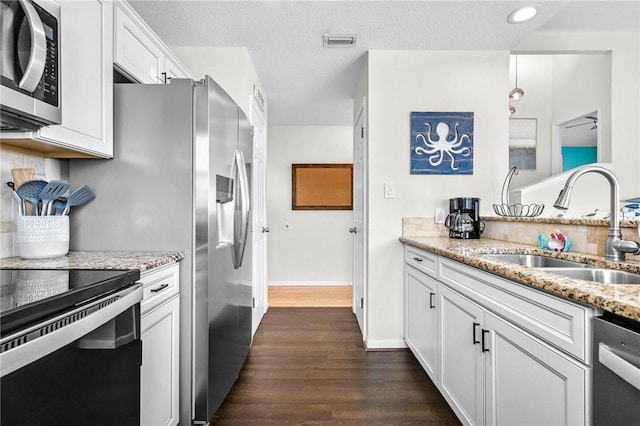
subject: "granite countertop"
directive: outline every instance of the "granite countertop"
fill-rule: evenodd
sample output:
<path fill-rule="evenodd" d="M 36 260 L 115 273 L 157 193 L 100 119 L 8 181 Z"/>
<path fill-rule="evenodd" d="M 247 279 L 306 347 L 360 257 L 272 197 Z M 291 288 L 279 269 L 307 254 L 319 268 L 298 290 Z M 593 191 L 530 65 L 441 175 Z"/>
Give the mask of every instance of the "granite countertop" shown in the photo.
<path fill-rule="evenodd" d="M 71 251 L 65 256 L 50 259 L 26 260 L 16 257 L 0 259 L 0 268 L 7 269 L 137 269 L 142 272 L 165 265 L 177 262 L 184 258 L 184 253 L 180 252 L 125 251 Z"/>
<path fill-rule="evenodd" d="M 469 265 L 519 283 L 523 284 L 631 319 L 640 321 L 640 285 L 624 284 L 604 284 L 568 278 L 552 273 L 549 269 L 545 270 L 535 269 L 482 256 L 483 254 L 506 253 L 540 254 L 553 257 L 576 261 L 602 267 L 640 273 L 640 262 L 610 262 L 601 257 L 574 252 L 558 253 L 540 249 L 534 246 L 489 239 L 466 240 L 437 237 L 414 237 L 402 236 L 401 242 Z"/>

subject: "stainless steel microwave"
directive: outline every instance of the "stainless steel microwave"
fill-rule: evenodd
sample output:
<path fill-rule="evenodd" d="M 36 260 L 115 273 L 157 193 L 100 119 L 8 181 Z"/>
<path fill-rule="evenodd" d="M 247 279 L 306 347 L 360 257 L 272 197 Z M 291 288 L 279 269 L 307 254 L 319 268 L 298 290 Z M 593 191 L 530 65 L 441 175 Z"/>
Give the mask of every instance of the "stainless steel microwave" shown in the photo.
<path fill-rule="evenodd" d="M 0 130 L 12 131 L 21 130 L 35 130 L 41 126 L 61 123 L 60 62 L 60 6 L 52 0 L 0 0 L 0 32 L 0 107 L 1 123 Z"/>

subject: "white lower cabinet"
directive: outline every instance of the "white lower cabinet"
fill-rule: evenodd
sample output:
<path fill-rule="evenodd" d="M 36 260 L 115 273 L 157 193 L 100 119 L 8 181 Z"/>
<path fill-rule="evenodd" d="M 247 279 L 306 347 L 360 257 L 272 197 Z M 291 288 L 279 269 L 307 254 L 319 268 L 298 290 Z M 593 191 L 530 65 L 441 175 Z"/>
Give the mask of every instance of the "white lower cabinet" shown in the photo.
<path fill-rule="evenodd" d="M 586 423 L 585 412 L 585 394 L 588 369 L 520 330 L 514 325 L 477 305 L 458 293 L 443 285 L 440 289 L 442 336 L 441 356 L 442 360 L 441 390 L 444 396 L 463 423 L 473 425 L 582 425 Z"/>
<path fill-rule="evenodd" d="M 141 330 L 143 351 L 141 373 L 141 425 L 146 426 L 177 425 L 179 420 L 179 333 L 180 297 L 178 293 L 178 266 L 174 265 L 142 276 L 144 297 L 142 304 Z"/>
<path fill-rule="evenodd" d="M 488 341 L 485 356 L 485 424 L 493 425 L 583 425 L 588 423 L 587 416 L 586 392 L 590 369 L 556 351 L 537 339 L 531 337 L 500 317 L 486 312 L 484 326 L 488 333 Z"/>
<path fill-rule="evenodd" d="M 434 383 L 438 381 L 438 337 L 436 301 L 437 281 L 430 277 L 410 267 L 406 267 L 405 274 L 406 291 L 405 296 L 406 311 L 405 324 L 405 341 Z"/>
<path fill-rule="evenodd" d="M 440 349 L 441 367 L 441 379 L 439 387 L 443 395 L 460 420 L 465 424 L 476 425 L 484 425 L 484 369 L 481 349 L 482 337 L 482 330 L 481 325 L 483 313 L 482 308 L 445 286 L 440 286 L 439 291 L 441 345 Z"/>
<path fill-rule="evenodd" d="M 418 271 L 409 262 L 405 266 L 405 340 L 463 424 L 471 425 L 590 425 L 590 383 L 591 367 L 581 359 L 584 350 L 588 350 L 590 327 L 577 324 L 574 328 L 582 331 L 577 335 L 561 321 L 555 327 L 580 345 L 564 345 L 570 349 L 564 350 L 529 331 L 537 320 L 545 325 L 542 330 L 553 326 L 551 319 L 556 313 L 552 308 L 555 302 L 567 303 L 554 296 L 535 291 L 449 260 L 443 260 L 438 256 L 425 252 L 423 256 L 435 260 L 438 265 L 436 280 Z M 577 304 L 571 304 L 580 312 L 564 311 L 565 321 L 589 324 L 594 310 Z M 522 304 L 515 310 L 513 304 L 502 303 L 517 294 L 520 301 L 526 300 L 527 291 L 535 301 L 530 308 Z M 538 319 L 529 315 L 523 321 L 523 314 L 541 306 L 546 308 L 547 317 Z M 459 285 L 452 277 L 458 277 L 462 280 Z M 496 312 L 512 312 L 509 316 Z M 547 303 L 539 298 L 549 298 Z M 513 287 L 502 288 L 506 284 Z"/>

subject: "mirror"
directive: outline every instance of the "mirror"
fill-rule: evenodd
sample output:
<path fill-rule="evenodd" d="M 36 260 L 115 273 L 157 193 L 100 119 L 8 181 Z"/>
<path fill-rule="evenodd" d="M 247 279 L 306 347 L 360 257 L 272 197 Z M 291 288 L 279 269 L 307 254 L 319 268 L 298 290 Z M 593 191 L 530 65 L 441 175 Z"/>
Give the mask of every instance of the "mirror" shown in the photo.
<path fill-rule="evenodd" d="M 524 92 L 524 96 L 518 100 L 509 102 L 516 110 L 510 117 L 510 124 L 520 125 L 517 119 L 536 119 L 537 123 L 535 169 L 522 169 L 512 182 L 514 189 L 534 183 L 563 171 L 563 148 L 568 158 L 582 158 L 578 162 L 586 163 L 596 157 L 597 162 L 611 162 L 611 53 L 597 52 L 563 53 L 518 53 L 517 84 Z M 510 90 L 516 87 L 516 66 L 515 55 L 511 55 L 510 78 Z M 594 119 L 598 125 L 591 131 Z"/>

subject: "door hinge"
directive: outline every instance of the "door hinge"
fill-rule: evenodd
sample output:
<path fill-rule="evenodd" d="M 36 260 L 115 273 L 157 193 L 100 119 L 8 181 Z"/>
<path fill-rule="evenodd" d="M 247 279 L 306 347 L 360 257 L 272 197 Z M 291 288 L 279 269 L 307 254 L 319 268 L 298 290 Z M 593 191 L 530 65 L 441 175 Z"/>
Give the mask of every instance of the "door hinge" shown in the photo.
<path fill-rule="evenodd" d="M 255 297 L 252 297 L 252 308 L 255 308 L 256 306 L 255 301 Z"/>
<path fill-rule="evenodd" d="M 364 300 L 365 299 L 361 298 L 360 303 L 360 308 L 363 309 L 364 307 Z"/>

